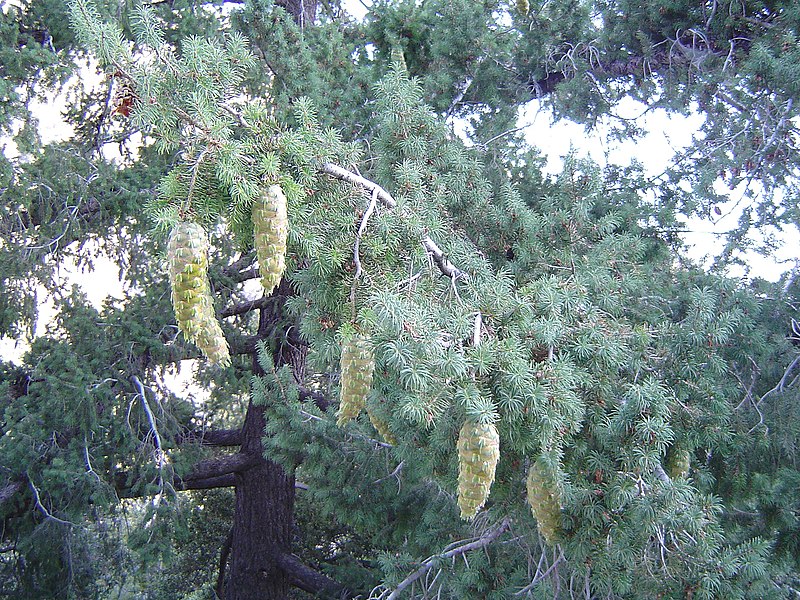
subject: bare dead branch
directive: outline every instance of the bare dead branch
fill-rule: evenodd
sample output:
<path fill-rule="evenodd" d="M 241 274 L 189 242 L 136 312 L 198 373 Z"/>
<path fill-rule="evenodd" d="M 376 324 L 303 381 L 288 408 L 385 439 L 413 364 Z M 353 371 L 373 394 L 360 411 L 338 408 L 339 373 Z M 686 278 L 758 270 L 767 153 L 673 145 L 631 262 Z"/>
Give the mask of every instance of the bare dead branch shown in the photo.
<path fill-rule="evenodd" d="M 158 478 L 160 491 L 164 489 L 164 470 L 166 463 L 166 455 L 162 448 L 161 437 L 157 426 L 155 417 L 151 409 L 145 393 L 144 386 L 137 376 L 133 375 L 131 379 L 138 391 L 138 395 L 143 409 L 145 413 L 151 430 L 154 448 L 154 454 L 158 468 Z"/>
<path fill-rule="evenodd" d="M 390 208 L 396 207 L 396 202 L 389 192 L 376 183 L 369 180 L 348 170 L 331 163 L 324 163 L 321 168 L 322 171 L 336 178 L 364 188 L 377 194 L 378 199 L 385 205 Z"/>
<path fill-rule="evenodd" d="M 664 483 L 670 483 L 671 481 L 670 477 L 665 471 L 660 463 L 657 463 L 654 469 L 654 473 L 658 479 Z"/>
<path fill-rule="evenodd" d="M 443 274 L 452 279 L 466 278 L 467 274 L 463 271 L 451 263 L 446 257 L 444 253 L 431 238 L 427 237 L 422 240 L 422 243 L 431 256 L 434 262 Z"/>
<path fill-rule="evenodd" d="M 394 198 L 386 190 L 376 183 L 339 166 L 331 163 L 326 163 L 321 166 L 322 171 L 338 179 L 355 184 L 373 192 L 374 196 L 389 208 L 394 208 L 397 204 Z M 453 279 L 468 277 L 466 273 L 455 266 L 445 257 L 444 253 L 430 237 L 425 237 L 420 241 L 432 257 L 439 270 L 445 275 Z"/>
<path fill-rule="evenodd" d="M 33 495 L 35 507 L 42 513 L 47 520 L 51 520 L 62 525 L 73 527 L 74 523 L 55 517 L 41 502 L 39 492 L 32 480 L 28 476 L 28 485 Z"/>
<path fill-rule="evenodd" d="M 375 212 L 378 195 L 378 191 L 376 187 L 372 192 L 371 200 L 363 216 L 359 227 L 355 237 L 353 248 L 353 258 L 355 269 L 351 286 L 350 297 L 350 301 L 353 313 L 352 317 L 354 321 L 356 317 L 356 292 L 358 281 L 362 274 L 362 267 L 360 259 L 360 241 L 365 231 L 370 217 Z"/>

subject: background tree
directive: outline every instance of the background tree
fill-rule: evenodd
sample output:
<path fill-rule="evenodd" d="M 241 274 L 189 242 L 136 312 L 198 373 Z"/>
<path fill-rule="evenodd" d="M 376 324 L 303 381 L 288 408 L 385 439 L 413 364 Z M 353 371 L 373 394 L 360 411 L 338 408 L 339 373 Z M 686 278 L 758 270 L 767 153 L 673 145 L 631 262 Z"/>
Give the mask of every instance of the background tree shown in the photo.
<path fill-rule="evenodd" d="M 797 10 L 793 3 L 495 3 L 431 2 L 376 3 L 363 24 L 354 22 L 336 3 L 106 4 L 33 2 L 3 10 L 3 122 L 21 154 L 3 153 L 2 332 L 32 343 L 20 364 L 2 364 L 2 589 L 17 597 L 278 598 L 312 596 L 389 598 L 715 597 L 783 598 L 798 594 L 796 281 L 790 272 L 778 284 L 730 279 L 722 269 L 753 243 L 752 230 L 795 226 Z M 541 155 L 515 126 L 519 107 L 535 97 L 588 126 L 610 117 L 623 137 L 639 135 L 636 124 L 615 117 L 618 104 L 629 96 L 676 113 L 699 109 L 705 117 L 702 134 L 659 179 L 645 178 L 641 166 L 603 168 L 571 156 L 558 176 L 543 175 Z M 719 184 L 746 185 L 747 207 L 712 273 L 696 268 L 684 257 L 679 235 L 687 218 L 720 205 Z M 275 238 L 253 232 L 264 217 L 256 207 L 271 186 L 280 186 L 288 204 L 286 271 L 275 291 L 259 292 L 255 247 Z M 123 294 L 98 308 L 57 276 L 65 260 L 90 268 L 99 257 L 115 260 L 125 277 Z M 28 104 L 58 89 L 66 90 L 72 134 L 63 143 L 41 144 Z M 200 267 L 188 269 L 192 285 L 167 272 L 205 241 L 210 238 L 208 305 Z M 186 318 L 221 324 L 232 360 L 220 359 L 218 335 L 187 341 Z M 57 307 L 56 319 L 33 340 L 32 325 L 43 294 Z M 178 392 L 166 376 L 192 357 L 194 391 Z M 375 361 L 367 398 L 356 397 L 345 363 L 366 372 Z M 465 509 L 464 492 L 488 486 L 498 439 L 499 457 L 490 496 Z M 473 445 L 486 448 L 467 482 L 459 470 Z M 177 287 L 190 311 L 176 319 L 169 299 Z M 454 117 L 469 120 L 467 142 L 447 125 Z M 85 70 L 97 65 L 104 85 L 86 86 Z M 201 234 L 167 242 L 180 223 Z M 362 401 L 348 422 L 345 404 Z"/>

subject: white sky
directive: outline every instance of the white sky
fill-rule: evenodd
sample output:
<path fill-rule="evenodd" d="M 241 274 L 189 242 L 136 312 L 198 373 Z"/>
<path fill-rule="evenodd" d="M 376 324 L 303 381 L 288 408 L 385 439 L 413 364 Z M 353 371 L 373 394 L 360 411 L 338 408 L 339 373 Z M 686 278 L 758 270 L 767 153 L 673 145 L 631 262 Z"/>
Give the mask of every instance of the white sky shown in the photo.
<path fill-rule="evenodd" d="M 601 124 L 591 133 L 587 133 L 583 126 L 567 121 L 552 122 L 551 114 L 540 109 L 537 100 L 524 105 L 520 112 L 519 126 L 525 126 L 526 139 L 541 150 L 548 159 L 545 169 L 548 173 L 555 174 L 561 171 L 564 156 L 573 150 L 580 156 L 587 156 L 602 166 L 613 164 L 628 167 L 634 158 L 642 164 L 647 175 L 658 175 L 664 171 L 675 154 L 691 144 L 693 136 L 702 124 L 704 118 L 699 114 L 685 116 L 668 114 L 663 110 L 648 111 L 647 115 L 639 118 L 638 124 L 648 132 L 645 136 L 636 140 L 617 141 L 607 138 L 608 127 Z M 714 220 L 693 217 L 686 222 L 689 232 L 682 236 L 687 245 L 688 257 L 708 267 L 722 248 L 725 233 L 735 228 L 744 206 L 740 201 L 744 191 L 740 188 L 730 191 L 722 183 L 717 191 L 730 197 L 732 201 L 719 207 L 722 214 Z M 777 237 L 782 245 L 770 258 L 754 252 L 745 253 L 744 257 L 750 268 L 751 275 L 776 281 L 800 259 L 800 240 L 794 231 Z M 644 105 L 628 99 L 616 109 L 616 113 L 627 118 L 639 117 L 644 111 Z M 732 269 L 730 275 L 735 277 L 744 276 L 742 269 Z"/>

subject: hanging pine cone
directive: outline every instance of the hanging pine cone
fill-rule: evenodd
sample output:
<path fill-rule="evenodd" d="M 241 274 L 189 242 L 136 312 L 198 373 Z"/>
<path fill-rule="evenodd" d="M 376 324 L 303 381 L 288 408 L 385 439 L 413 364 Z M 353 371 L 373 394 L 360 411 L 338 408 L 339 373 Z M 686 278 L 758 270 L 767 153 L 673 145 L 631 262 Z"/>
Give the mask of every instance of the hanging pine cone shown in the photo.
<path fill-rule="evenodd" d="M 272 185 L 253 203 L 252 218 L 254 229 L 254 242 L 257 254 L 262 284 L 267 295 L 271 294 L 275 287 L 279 284 L 285 269 L 285 259 L 288 229 L 287 200 L 280 186 Z"/>
<path fill-rule="evenodd" d="M 354 335 L 343 344 L 340 363 L 341 369 L 340 383 L 341 387 L 339 408 L 337 414 L 337 425 L 340 426 L 357 417 L 366 404 L 366 399 L 371 387 L 374 368 L 374 358 L 371 346 L 367 339 L 359 335 Z"/>
<path fill-rule="evenodd" d="M 668 449 L 665 461 L 665 469 L 668 475 L 674 479 L 686 477 L 689 472 L 691 460 L 691 455 L 688 449 L 677 444 L 672 446 Z"/>
<path fill-rule="evenodd" d="M 462 519 L 473 519 L 488 498 L 495 475 L 496 466 L 499 459 L 499 437 L 496 427 L 492 424 L 481 424 L 468 422 L 464 424 L 460 432 L 457 444 L 459 457 L 458 502 Z"/>
<path fill-rule="evenodd" d="M 367 407 L 367 413 L 370 421 L 374 428 L 381 436 L 385 442 L 393 446 L 397 445 L 397 440 L 391 431 L 387 422 L 374 413 L 374 411 Z"/>
<path fill-rule="evenodd" d="M 207 273 L 209 245 L 205 230 L 199 224 L 188 222 L 180 222 L 172 229 L 167 248 L 173 305 L 178 326 L 188 340 L 194 342 L 211 361 L 221 366 L 230 365 L 230 358 L 228 346 L 214 312 Z"/>
<path fill-rule="evenodd" d="M 547 544 L 553 544 L 559 537 L 561 530 L 561 519 L 560 492 L 555 478 L 545 466 L 540 461 L 536 461 L 530 467 L 527 480 L 527 499 L 537 523 L 540 532 Z"/>

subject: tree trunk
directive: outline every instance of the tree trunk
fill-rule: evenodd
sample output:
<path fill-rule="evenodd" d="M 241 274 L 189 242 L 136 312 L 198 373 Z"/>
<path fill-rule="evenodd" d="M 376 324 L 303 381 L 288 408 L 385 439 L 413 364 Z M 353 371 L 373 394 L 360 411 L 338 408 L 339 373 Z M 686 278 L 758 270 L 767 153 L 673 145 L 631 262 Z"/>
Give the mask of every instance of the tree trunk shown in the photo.
<path fill-rule="evenodd" d="M 254 467 L 236 473 L 236 497 L 230 571 L 225 600 L 282 600 L 287 597 L 291 584 L 289 577 L 279 564 L 280 556 L 291 554 L 291 536 L 295 487 L 294 475 L 285 473 L 279 465 L 264 458 L 261 440 L 265 429 L 264 407 L 255 405 L 250 401 L 242 430 L 241 452 L 258 458 Z M 272 297 L 273 301 L 261 309 L 257 336 L 261 339 L 285 340 L 287 325 L 283 314 L 284 296 L 290 291 L 284 282 Z M 277 367 L 288 363 L 299 381 L 304 368 L 305 351 L 301 344 L 283 344 L 278 342 L 272 353 Z M 253 357 L 253 369 L 256 376 L 264 374 L 254 352 Z"/>
<path fill-rule="evenodd" d="M 293 518 L 294 488 L 294 477 L 285 473 L 280 466 L 262 458 L 257 465 L 236 475 L 236 494 L 230 576 L 225 600 L 283 600 L 291 587 L 288 579 L 278 563 L 279 556 L 291 552 L 291 526 Z M 261 440 L 264 429 L 264 408 L 250 403 L 244 425 L 242 451 L 263 455 Z"/>

